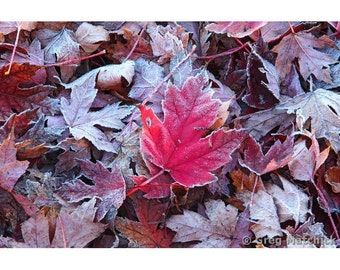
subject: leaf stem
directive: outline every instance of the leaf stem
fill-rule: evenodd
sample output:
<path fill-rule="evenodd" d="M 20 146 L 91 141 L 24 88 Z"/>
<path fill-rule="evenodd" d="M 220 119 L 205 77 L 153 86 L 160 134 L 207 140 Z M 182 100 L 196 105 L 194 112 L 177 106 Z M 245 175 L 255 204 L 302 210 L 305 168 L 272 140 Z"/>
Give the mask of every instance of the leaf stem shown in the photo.
<path fill-rule="evenodd" d="M 43 65 L 43 67 L 47 67 L 60 66 L 66 65 L 79 62 L 85 60 L 105 54 L 106 54 L 106 50 L 103 50 L 97 53 L 92 55 L 86 56 L 80 58 L 67 60 L 62 62 L 56 63 L 51 64 Z"/>
<path fill-rule="evenodd" d="M 64 226 L 61 218 L 59 215 L 58 219 L 60 224 L 62 235 L 64 248 L 67 248 L 67 244 L 65 235 Z"/>
<path fill-rule="evenodd" d="M 144 186 L 148 184 L 161 175 L 165 172 L 165 169 L 163 169 L 158 172 L 158 173 L 154 175 L 150 178 L 141 184 L 131 189 L 126 195 L 126 197 L 127 197 L 133 194 L 138 190 L 139 190 L 139 188 Z"/>
<path fill-rule="evenodd" d="M 143 27 L 135 43 L 134 44 L 133 48 L 132 48 L 127 56 L 124 61 L 124 62 L 128 60 L 130 58 L 132 54 L 135 50 L 143 34 L 146 29 L 146 27 L 148 23 L 146 22 Z"/>
<path fill-rule="evenodd" d="M 14 60 L 14 56 L 16 52 L 17 47 L 20 33 L 21 29 L 21 25 L 19 22 L 17 28 L 17 33 L 15 42 L 12 53 L 9 66 L 8 70 L 5 73 L 5 75 L 9 75 L 11 70 L 12 65 Z"/>
<path fill-rule="evenodd" d="M 311 178 L 310 180 L 313 185 L 315 188 L 319 196 L 327 211 L 327 214 L 329 218 L 335 235 L 338 240 L 339 238 L 339 234 L 333 219 L 329 209 L 329 206 L 322 192 L 317 186 L 313 179 Z"/>

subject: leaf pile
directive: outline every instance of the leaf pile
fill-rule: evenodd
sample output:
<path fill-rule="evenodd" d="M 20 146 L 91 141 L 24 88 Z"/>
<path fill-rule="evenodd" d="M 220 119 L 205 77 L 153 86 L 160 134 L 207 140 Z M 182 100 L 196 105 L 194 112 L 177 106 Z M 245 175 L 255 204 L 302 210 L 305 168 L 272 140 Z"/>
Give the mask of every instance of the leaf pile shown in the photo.
<path fill-rule="evenodd" d="M 340 193 L 339 183 L 340 167 L 340 100 L 338 31 L 331 22 L 67 22 L 0 22 L 0 247 L 58 248 L 159 247 L 165 248 L 178 247 L 248 248 L 257 247 L 339 247 Z"/>

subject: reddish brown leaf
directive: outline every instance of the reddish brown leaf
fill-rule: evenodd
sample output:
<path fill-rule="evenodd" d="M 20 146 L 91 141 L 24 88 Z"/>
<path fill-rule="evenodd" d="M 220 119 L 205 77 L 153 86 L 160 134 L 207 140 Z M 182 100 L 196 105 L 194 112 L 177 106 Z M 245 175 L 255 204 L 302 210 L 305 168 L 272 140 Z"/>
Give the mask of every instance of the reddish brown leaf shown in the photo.
<path fill-rule="evenodd" d="M 113 168 L 111 172 L 104 167 L 100 162 L 95 163 L 95 164 L 89 161 L 81 161 L 80 164 L 82 174 L 93 181 L 93 185 L 88 185 L 79 179 L 75 179 L 72 183 L 68 183 L 63 186 L 58 193 L 63 198 L 71 202 L 78 202 L 84 199 L 96 197 L 100 200 L 98 204 L 98 210 L 96 214 L 96 220 L 98 221 L 104 218 L 108 211 L 113 207 L 117 209 L 121 206 L 125 198 L 125 182 L 122 176 L 119 168 Z"/>
<path fill-rule="evenodd" d="M 25 172 L 28 167 L 29 163 L 28 161 L 18 161 L 16 157 L 17 150 L 16 150 L 14 141 L 13 134 L 11 134 L 0 144 L 0 187 L 10 192 L 12 192 L 15 185 L 21 175 Z"/>
<path fill-rule="evenodd" d="M 244 152 L 244 159 L 239 161 L 241 165 L 247 168 L 258 175 L 261 175 L 277 169 L 289 164 L 287 163 L 293 159 L 292 155 L 293 151 L 294 136 L 288 136 L 282 144 L 278 139 L 274 144 L 268 151 L 264 156 L 260 144 L 250 136 L 244 142 L 245 147 Z"/>
<path fill-rule="evenodd" d="M 325 181 L 331 185 L 333 192 L 338 193 L 340 193 L 340 168 L 338 167 L 332 167 L 328 169 L 325 175 Z"/>
<path fill-rule="evenodd" d="M 225 33 L 229 36 L 233 37 L 242 38 L 251 35 L 251 34 L 267 24 L 267 22 L 216 22 L 218 23 L 213 23 L 206 26 L 206 29 L 213 32 L 221 34 L 225 34 Z"/>
<path fill-rule="evenodd" d="M 336 60 L 324 53 L 315 49 L 321 49 L 330 46 L 334 47 L 336 43 L 326 36 L 316 37 L 311 33 L 302 30 L 301 32 L 289 34 L 282 39 L 279 44 L 274 47 L 271 51 L 278 53 L 275 65 L 280 74 L 280 78 L 283 79 L 289 74 L 295 58 L 299 59 L 298 60 L 300 73 L 305 80 L 312 74 L 320 81 L 331 83 L 329 65 L 336 63 Z"/>
<path fill-rule="evenodd" d="M 182 91 L 173 86 L 168 87 L 166 98 L 163 105 L 165 118 L 162 123 L 152 110 L 148 109 L 144 106 L 139 106 L 142 114 L 143 128 L 141 138 L 141 144 L 143 157 L 147 164 L 152 164 L 159 167 L 159 171 L 168 171 L 175 181 L 185 186 L 190 187 L 202 185 L 215 181 L 216 177 L 210 171 L 215 170 L 231 160 L 231 155 L 239 146 L 245 135 L 244 131 L 233 130 L 225 131 L 222 129 L 216 131 L 207 137 L 201 138 L 207 129 L 215 122 L 218 112 L 220 104 L 217 100 L 212 100 L 210 92 L 201 90 L 204 85 L 204 80 L 200 77 L 190 77 L 184 85 Z"/>

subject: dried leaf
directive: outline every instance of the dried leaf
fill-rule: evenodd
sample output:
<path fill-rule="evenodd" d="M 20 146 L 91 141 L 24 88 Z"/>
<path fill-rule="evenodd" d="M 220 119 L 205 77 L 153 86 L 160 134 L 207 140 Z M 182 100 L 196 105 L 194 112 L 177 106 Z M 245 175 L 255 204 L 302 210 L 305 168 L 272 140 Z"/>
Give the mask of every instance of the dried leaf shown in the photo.
<path fill-rule="evenodd" d="M 308 203 L 309 205 L 309 197 L 300 189 L 295 185 L 283 177 L 279 175 L 279 177 L 283 187 L 283 189 L 276 185 L 272 183 L 267 183 L 265 186 L 267 191 L 273 198 L 278 211 L 278 214 L 280 223 L 293 219 L 297 224 L 302 223 L 306 221 L 307 214 L 309 211 Z"/>
<path fill-rule="evenodd" d="M 262 175 L 264 174 L 282 167 L 288 164 L 293 158 L 292 154 L 293 150 L 294 137 L 290 136 L 282 143 L 278 139 L 270 148 L 264 156 L 260 145 L 256 140 L 249 136 L 245 141 L 244 159 L 239 161 L 241 165 L 247 168 L 258 175 Z"/>
<path fill-rule="evenodd" d="M 299 68 L 300 72 L 305 81 L 312 73 L 316 78 L 317 80 L 332 83 L 329 67 L 332 64 L 336 63 L 336 60 L 324 53 L 315 49 L 321 49 L 330 46 L 334 47 L 336 43 L 326 36 L 316 37 L 313 34 L 306 31 L 299 31 L 301 32 L 289 34 L 282 39 L 279 44 L 274 47 L 271 51 L 278 53 L 275 65 L 280 74 L 280 78 L 283 79 L 289 74 L 295 58 L 298 58 Z"/>
<path fill-rule="evenodd" d="M 333 148 L 336 152 L 340 151 L 340 139 L 339 135 L 340 123 L 340 96 L 335 92 L 318 88 L 320 89 L 297 96 L 276 107 L 279 109 L 287 110 L 287 114 L 295 114 L 299 122 L 300 131 L 309 118 L 311 119 L 311 127 L 315 132 L 316 138 L 325 138 L 329 140 Z"/>
<path fill-rule="evenodd" d="M 249 36 L 256 31 L 267 24 L 267 22 L 218 22 L 216 23 L 212 23 L 206 26 L 206 29 L 213 32 L 221 34 L 226 34 L 231 37 L 242 38 L 248 36 Z"/>
<path fill-rule="evenodd" d="M 64 247 L 71 248 L 82 248 L 99 236 L 107 228 L 106 224 L 99 223 L 95 223 L 94 219 L 97 208 L 95 207 L 96 199 L 92 198 L 90 201 L 82 203 L 82 204 L 73 210 L 62 208 L 58 220 L 56 227 L 55 234 L 54 238 L 51 244 L 51 247 L 56 248 L 60 248 Z"/>
<path fill-rule="evenodd" d="M 249 228 L 254 232 L 256 239 L 261 238 L 266 236 L 270 238 L 277 236 L 281 236 L 282 234 L 278 215 L 277 214 L 277 209 L 274 203 L 273 197 L 264 191 L 260 190 L 258 192 L 253 194 L 253 200 L 250 206 L 250 217 L 253 223 Z"/>
<path fill-rule="evenodd" d="M 98 208 L 96 215 L 96 220 L 99 221 L 104 218 L 108 211 L 113 207 L 117 209 L 121 206 L 125 198 L 125 183 L 120 170 L 118 167 L 113 168 L 111 172 L 104 167 L 100 162 L 95 163 L 95 164 L 89 161 L 81 161 L 80 164 L 82 175 L 93 181 L 93 185 L 89 185 L 78 179 L 77 179 L 70 183 L 67 183 L 57 192 L 62 198 L 71 202 L 78 202 L 85 199 L 95 197 L 99 199 Z"/>
<path fill-rule="evenodd" d="M 79 140 L 85 137 L 87 139 L 93 143 L 99 150 L 104 150 L 108 152 L 116 152 L 112 144 L 107 137 L 97 126 L 108 128 L 120 129 L 124 127 L 124 123 L 120 120 L 130 114 L 133 108 L 132 106 L 122 105 L 120 107 L 119 103 L 108 105 L 100 111 L 88 112 L 98 91 L 94 88 L 95 84 L 95 77 L 94 74 L 85 80 L 82 85 L 75 84 L 72 89 L 70 101 L 68 101 L 64 98 L 61 98 L 61 111 L 64 117 L 66 123 L 75 139 Z"/>
<path fill-rule="evenodd" d="M 87 54 L 89 54 L 93 52 L 100 46 L 100 42 L 109 40 L 109 31 L 105 30 L 103 26 L 95 26 L 89 23 L 85 22 L 83 22 L 77 29 L 75 33 L 76 39 L 79 44 Z"/>
<path fill-rule="evenodd" d="M 325 181 L 331 185 L 333 192 L 338 193 L 340 193 L 340 168 L 338 167 L 332 167 L 328 169 L 325 175 Z"/>
<path fill-rule="evenodd" d="M 195 212 L 187 210 L 183 210 L 183 215 L 172 215 L 167 221 L 166 226 L 177 233 L 173 238 L 173 242 L 181 242 L 200 241 L 200 243 L 192 245 L 192 247 L 211 248 L 229 248 L 232 242 L 232 237 L 235 231 L 235 227 L 237 220 L 237 216 L 238 212 L 236 208 L 230 205 L 225 206 L 224 202 L 220 200 L 211 200 L 205 203 L 206 209 L 206 214 L 208 218 L 202 216 Z"/>

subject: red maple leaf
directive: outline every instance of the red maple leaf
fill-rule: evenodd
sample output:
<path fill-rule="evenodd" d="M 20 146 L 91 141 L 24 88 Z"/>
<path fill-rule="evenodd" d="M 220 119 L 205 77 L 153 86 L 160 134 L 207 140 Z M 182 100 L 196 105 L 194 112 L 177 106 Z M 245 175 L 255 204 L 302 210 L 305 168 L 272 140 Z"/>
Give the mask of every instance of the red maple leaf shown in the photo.
<path fill-rule="evenodd" d="M 159 168 L 158 173 L 150 170 L 154 179 L 166 172 L 177 182 L 184 186 L 188 187 L 201 186 L 216 180 L 218 178 L 210 172 L 215 170 L 232 159 L 230 155 L 238 148 L 245 136 L 245 131 L 220 129 L 213 132 L 210 135 L 203 137 L 209 128 L 216 120 L 221 102 L 211 98 L 212 93 L 208 90 L 202 91 L 205 81 L 203 76 L 189 77 L 181 90 L 174 86 L 170 86 L 167 90 L 165 100 L 163 104 L 164 116 L 164 123 L 155 114 L 152 109 L 148 109 L 143 105 L 140 106 L 143 127 L 141 137 L 141 149 L 144 160 L 149 168 L 155 166 Z"/>

